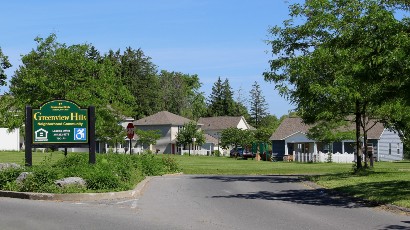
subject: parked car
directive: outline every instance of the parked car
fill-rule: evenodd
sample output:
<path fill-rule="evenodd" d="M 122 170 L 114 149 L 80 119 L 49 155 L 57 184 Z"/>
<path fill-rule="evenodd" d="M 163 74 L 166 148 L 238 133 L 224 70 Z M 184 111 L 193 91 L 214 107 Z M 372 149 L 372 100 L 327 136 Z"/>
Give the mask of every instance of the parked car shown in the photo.
<path fill-rule="evenodd" d="M 235 148 L 231 150 L 230 153 L 230 157 L 239 157 L 243 154 L 243 150 L 244 149 L 240 148 L 235 149 Z"/>
<path fill-rule="evenodd" d="M 242 148 L 238 148 L 236 149 L 232 149 L 230 152 L 230 156 L 233 157 L 240 157 L 244 159 L 253 158 L 251 159 L 255 158 L 256 154 L 255 154 L 248 150 L 247 149 L 245 150 Z"/>

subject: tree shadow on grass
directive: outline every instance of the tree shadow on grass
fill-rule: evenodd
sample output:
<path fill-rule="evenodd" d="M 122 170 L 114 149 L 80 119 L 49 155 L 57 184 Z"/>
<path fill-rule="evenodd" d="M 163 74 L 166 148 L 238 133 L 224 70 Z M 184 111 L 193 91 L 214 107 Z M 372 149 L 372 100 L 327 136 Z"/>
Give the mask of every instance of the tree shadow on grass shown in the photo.
<path fill-rule="evenodd" d="M 377 197 L 376 202 L 382 204 L 390 204 L 401 200 L 408 199 L 410 192 L 410 181 L 392 180 L 393 181 L 374 182 L 370 182 L 362 183 L 355 185 L 349 185 L 340 187 L 334 190 L 335 191 L 340 193 L 349 194 L 355 194 L 355 196 L 359 198 L 372 197 Z"/>

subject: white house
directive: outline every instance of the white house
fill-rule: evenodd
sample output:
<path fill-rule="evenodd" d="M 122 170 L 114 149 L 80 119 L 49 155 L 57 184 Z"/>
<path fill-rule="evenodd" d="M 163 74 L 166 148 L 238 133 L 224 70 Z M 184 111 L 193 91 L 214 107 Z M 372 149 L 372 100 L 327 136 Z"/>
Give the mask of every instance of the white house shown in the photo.
<path fill-rule="evenodd" d="M 10 132 L 9 132 L 7 128 L 0 128 L 0 150 L 5 151 L 20 151 L 20 150 L 22 147 L 23 143 L 23 139 L 20 134 L 20 130 L 19 128 L 15 129 Z"/>

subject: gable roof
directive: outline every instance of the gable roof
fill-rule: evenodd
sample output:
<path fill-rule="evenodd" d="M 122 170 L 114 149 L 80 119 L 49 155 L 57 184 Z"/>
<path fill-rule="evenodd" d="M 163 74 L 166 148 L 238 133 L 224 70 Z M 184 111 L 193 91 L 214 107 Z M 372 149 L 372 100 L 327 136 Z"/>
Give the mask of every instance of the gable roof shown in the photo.
<path fill-rule="evenodd" d="M 202 124 L 204 125 L 200 128 L 205 131 L 210 130 L 223 130 L 229 128 L 236 128 L 241 120 L 242 119 L 243 119 L 248 129 L 255 129 L 247 123 L 245 119 L 241 116 L 235 116 L 237 117 L 231 116 L 218 116 L 216 117 L 203 117 L 199 118 L 198 123 Z"/>
<path fill-rule="evenodd" d="M 169 112 L 167 111 L 162 111 L 149 116 L 145 117 L 134 122 L 134 124 L 138 126 L 139 125 L 183 125 L 192 121 L 192 120 L 183 117 Z"/>
<path fill-rule="evenodd" d="M 218 144 L 218 139 L 217 139 L 214 137 L 208 134 L 203 134 L 205 135 L 206 143 L 209 143 Z"/>
<path fill-rule="evenodd" d="M 285 118 L 281 123 L 277 129 L 275 131 L 270 138 L 270 140 L 282 140 L 292 135 L 293 134 L 300 132 L 305 134 L 312 127 L 309 125 L 304 124 L 301 118 L 295 117 L 291 117 L 289 118 Z"/>
<path fill-rule="evenodd" d="M 288 117 L 290 118 L 285 118 L 279 126 L 275 131 L 270 138 L 270 140 L 283 140 L 292 135 L 296 133 L 301 133 L 306 134 L 311 127 L 313 127 L 313 125 L 308 125 L 304 123 L 303 122 L 301 118 L 297 117 Z M 369 126 L 374 125 L 367 133 L 368 137 L 368 139 L 379 139 L 384 130 L 384 125 L 378 122 L 375 124 L 371 122 L 370 122 Z M 355 130 L 355 123 L 352 122 L 348 129 L 353 130 Z"/>

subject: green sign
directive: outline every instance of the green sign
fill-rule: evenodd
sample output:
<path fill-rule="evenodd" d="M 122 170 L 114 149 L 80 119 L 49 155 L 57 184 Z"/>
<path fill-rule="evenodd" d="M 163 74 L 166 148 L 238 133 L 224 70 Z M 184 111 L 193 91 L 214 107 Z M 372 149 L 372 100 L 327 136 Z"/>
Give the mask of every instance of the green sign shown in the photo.
<path fill-rule="evenodd" d="M 81 108 L 73 102 L 64 100 L 55 100 L 46 103 L 41 106 L 40 109 L 33 109 L 32 113 L 33 135 L 33 144 L 51 144 L 56 143 L 60 144 L 69 143 L 88 143 L 88 109 L 83 109 Z"/>

